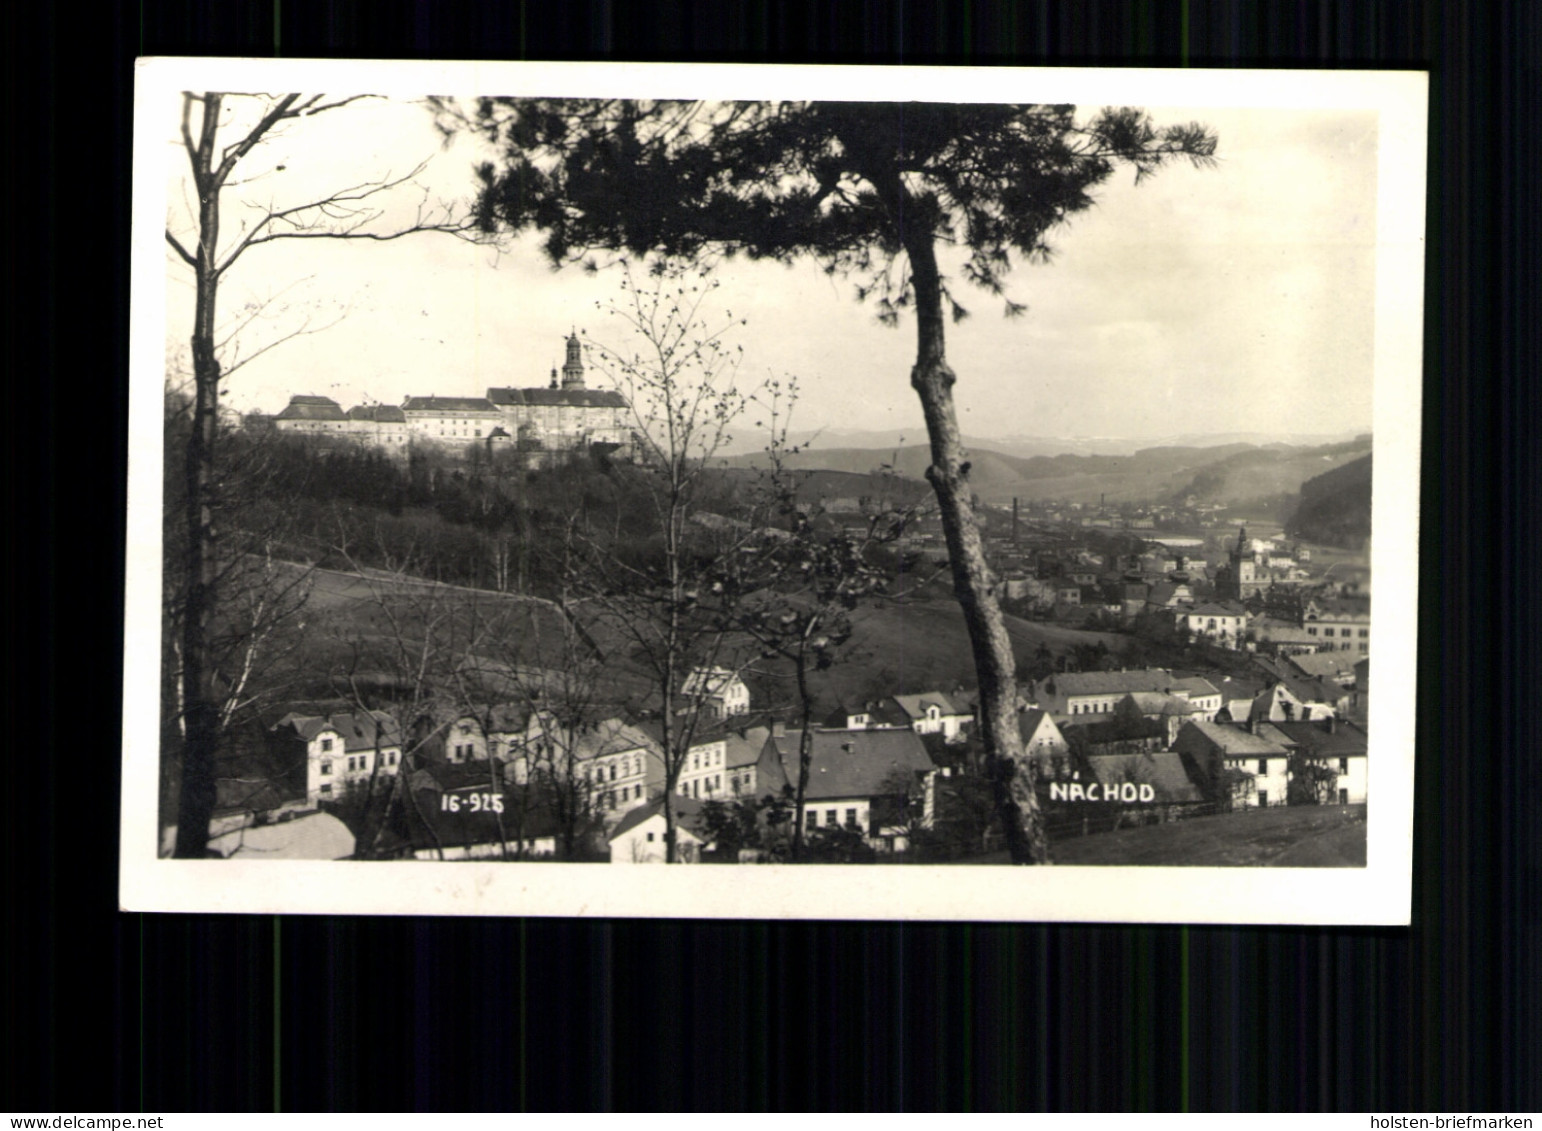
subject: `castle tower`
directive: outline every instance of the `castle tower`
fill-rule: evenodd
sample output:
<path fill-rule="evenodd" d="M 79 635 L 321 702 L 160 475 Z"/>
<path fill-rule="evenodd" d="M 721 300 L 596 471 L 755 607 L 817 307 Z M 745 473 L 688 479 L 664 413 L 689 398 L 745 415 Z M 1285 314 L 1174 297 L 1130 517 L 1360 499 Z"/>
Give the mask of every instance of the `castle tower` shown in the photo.
<path fill-rule="evenodd" d="M 566 360 L 562 372 L 562 389 L 581 390 L 585 388 L 581 355 L 581 343 L 575 331 L 566 341 Z"/>

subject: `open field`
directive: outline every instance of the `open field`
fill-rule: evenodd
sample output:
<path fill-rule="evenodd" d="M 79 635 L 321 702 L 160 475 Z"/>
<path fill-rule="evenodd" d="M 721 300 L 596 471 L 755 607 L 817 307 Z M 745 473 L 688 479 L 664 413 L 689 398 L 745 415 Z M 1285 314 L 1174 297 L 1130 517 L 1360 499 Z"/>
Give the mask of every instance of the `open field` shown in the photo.
<path fill-rule="evenodd" d="M 1277 807 L 1264 810 L 1247 810 L 1219 816 L 1195 818 L 1179 822 L 1058 841 L 1052 847 L 1057 864 L 1085 866 L 1324 867 L 1363 867 L 1366 863 L 1366 805 Z"/>
<path fill-rule="evenodd" d="M 853 616 L 853 635 L 844 660 L 817 675 L 817 687 L 822 711 L 833 708 L 837 699 L 850 703 L 871 701 L 895 694 L 975 686 L 975 670 L 969 638 L 960 608 L 949 596 L 884 601 L 858 609 Z M 1020 669 L 1028 664 L 1041 642 L 1058 654 L 1080 644 L 1104 643 L 1116 653 L 1126 639 L 1114 634 L 1089 632 L 1005 617 Z M 767 683 L 791 702 L 793 682 L 790 665 L 764 662 L 754 666 L 768 675 Z"/>
<path fill-rule="evenodd" d="M 483 670 L 513 661 L 550 667 L 561 649 L 561 612 L 543 599 L 475 590 L 371 570 L 353 574 L 317 568 L 311 572 L 305 634 L 308 664 L 317 674 L 347 668 L 363 659 L 368 667 L 380 668 L 403 640 L 416 644 L 430 628 L 464 642 L 476 655 Z M 822 698 L 871 699 L 895 693 L 951 688 L 974 682 L 973 658 L 961 611 L 951 597 L 929 596 L 885 600 L 856 610 L 850 659 L 820 675 Z M 1125 639 L 1114 634 L 1092 632 L 1005 617 L 1020 665 L 1027 663 L 1041 643 L 1059 654 L 1077 645 L 1102 643 L 1116 653 Z M 621 653 L 620 639 L 597 639 L 607 658 L 607 672 L 631 685 L 641 676 Z"/>
<path fill-rule="evenodd" d="M 299 647 L 293 661 L 302 673 L 302 685 L 313 695 L 345 685 L 349 679 L 371 683 L 410 683 L 431 639 L 433 655 L 457 657 L 459 669 L 468 675 L 507 675 L 516 669 L 526 672 L 560 666 L 565 640 L 563 616 L 552 603 L 539 598 L 466 588 L 368 568 L 355 573 L 285 565 L 297 573 L 305 569 L 309 596 L 298 622 Z"/>

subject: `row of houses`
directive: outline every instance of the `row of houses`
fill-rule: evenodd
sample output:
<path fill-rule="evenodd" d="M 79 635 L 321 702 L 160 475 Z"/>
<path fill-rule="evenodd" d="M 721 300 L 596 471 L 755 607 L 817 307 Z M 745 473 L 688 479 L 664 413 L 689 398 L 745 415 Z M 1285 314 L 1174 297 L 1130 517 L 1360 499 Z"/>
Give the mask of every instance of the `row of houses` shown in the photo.
<path fill-rule="evenodd" d="M 511 843 L 524 855 L 554 855 L 558 850 L 553 808 L 589 814 L 595 847 L 608 841 L 615 863 L 650 860 L 667 776 L 661 723 L 618 718 L 567 726 L 549 711 L 503 707 L 436 723 L 424 719 L 404 730 L 384 711 L 289 712 L 267 729 L 270 764 L 302 770 L 222 778 L 215 849 L 243 851 L 257 829 L 347 810 L 349 800 L 380 795 L 405 771 L 418 827 L 394 830 L 403 853 L 428 857 L 503 854 Z M 1160 669 L 1055 674 L 1019 690 L 1025 769 L 1041 783 L 1122 782 L 1152 786 L 1152 801 L 1174 806 L 1214 798 L 1224 779 L 1228 804 L 1267 806 L 1286 803 L 1291 766 L 1304 757 L 1333 767 L 1338 800 L 1357 804 L 1366 800 L 1366 746 L 1361 695 L 1368 669 L 1350 686 L 1282 660 L 1260 660 L 1259 679 L 1220 678 Z M 960 693 L 931 692 L 839 707 L 807 732 L 746 713 L 749 692 L 733 672 L 707 668 L 691 675 L 706 701 L 675 777 L 672 800 L 687 828 L 706 802 L 763 799 L 795 792 L 804 753 L 810 767 L 803 787 L 805 831 L 854 829 L 879 852 L 905 850 L 904 798 L 924 797 L 925 820 L 933 815 L 938 781 L 959 765 L 949 746 L 968 737 L 975 705 Z"/>

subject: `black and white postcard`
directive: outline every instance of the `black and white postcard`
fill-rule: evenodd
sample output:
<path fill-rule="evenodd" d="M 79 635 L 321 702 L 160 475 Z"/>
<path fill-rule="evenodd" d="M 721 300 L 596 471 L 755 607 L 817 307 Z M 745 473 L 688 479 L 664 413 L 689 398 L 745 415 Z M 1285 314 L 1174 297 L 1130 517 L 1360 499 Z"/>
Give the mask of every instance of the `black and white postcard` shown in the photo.
<path fill-rule="evenodd" d="M 142 911 L 1369 924 L 1408 922 L 1412 845 L 1427 76 L 1411 73 L 387 63 L 150 58 L 137 70 L 121 904 Z"/>

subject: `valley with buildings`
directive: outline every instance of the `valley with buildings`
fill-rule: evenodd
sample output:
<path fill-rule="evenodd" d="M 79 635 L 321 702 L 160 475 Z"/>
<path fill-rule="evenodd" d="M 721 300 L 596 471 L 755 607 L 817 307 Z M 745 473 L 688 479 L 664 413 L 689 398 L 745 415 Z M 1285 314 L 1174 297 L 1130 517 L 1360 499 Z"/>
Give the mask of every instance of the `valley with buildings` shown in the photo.
<path fill-rule="evenodd" d="M 410 395 L 396 408 L 296 392 L 278 412 L 229 420 L 228 447 L 264 475 L 265 555 L 232 568 L 231 655 L 246 679 L 231 690 L 208 850 L 224 858 L 649 862 L 1005 863 L 1005 844 L 985 773 L 968 633 L 952 593 L 945 533 L 913 459 L 876 450 L 804 448 L 791 469 L 754 456 L 704 462 L 682 527 L 698 558 L 690 583 L 743 588 L 714 602 L 661 588 L 642 437 L 626 397 L 588 387 L 578 335 L 548 386 L 488 388 L 486 396 Z M 1368 766 L 1370 615 L 1368 437 L 1314 446 L 1235 444 L 1023 459 L 976 450 L 976 465 L 998 460 L 1022 495 L 980 498 L 977 514 L 1016 661 L 1020 775 L 1034 791 L 1053 850 L 1067 861 L 1185 864 L 1186 827 L 1242 847 L 1207 862 L 1363 865 Z M 1264 853 L 1246 851 L 1258 811 L 1287 808 L 1321 815 L 1274 824 Z M 834 563 L 834 589 L 786 571 L 786 550 Z M 167 757 L 163 786 L 163 852 L 174 844 L 175 757 Z M 698 621 L 664 650 L 657 617 L 687 607 Z M 812 653 L 790 645 L 782 621 L 837 637 Z M 1329 513 L 1335 545 L 1312 540 L 1317 513 Z M 639 592 L 621 595 L 595 582 L 626 573 Z M 722 564 L 752 554 L 768 560 L 754 571 Z"/>

